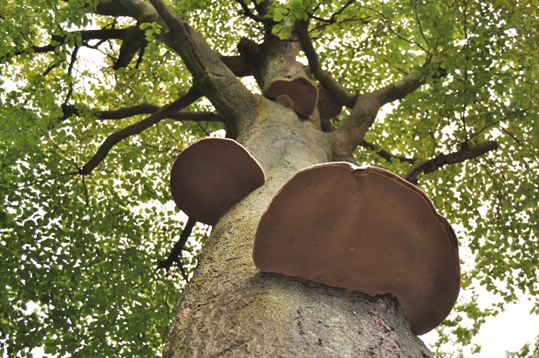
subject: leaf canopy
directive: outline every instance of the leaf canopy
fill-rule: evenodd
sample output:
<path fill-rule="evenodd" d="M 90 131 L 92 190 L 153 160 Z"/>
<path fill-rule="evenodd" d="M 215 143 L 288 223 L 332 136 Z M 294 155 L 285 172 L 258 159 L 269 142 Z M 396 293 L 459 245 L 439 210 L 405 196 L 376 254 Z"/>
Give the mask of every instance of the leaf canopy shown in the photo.
<path fill-rule="evenodd" d="M 179 117 L 171 116 L 116 143 L 90 175 L 80 171 L 110 135 L 138 123 L 159 108 L 187 94 L 192 85 L 191 75 L 179 56 L 162 43 L 162 25 L 133 14 L 110 16 L 95 14 L 107 0 L 31 1 L 10 0 L 0 3 L 0 125 L 0 249 L 2 289 L 0 293 L 0 340 L 7 356 L 26 356 L 32 348 L 44 346 L 45 353 L 84 356 L 159 356 L 173 313 L 173 308 L 185 283 L 176 266 L 167 271 L 156 270 L 156 263 L 165 257 L 181 233 L 185 220 L 174 207 L 167 182 L 173 160 L 181 150 L 198 139 L 218 134 L 225 127 L 206 98 L 194 101 Z M 243 36 L 260 43 L 266 30 L 283 40 L 291 38 L 296 22 L 310 20 L 309 32 L 323 67 L 351 93 L 367 93 L 390 84 L 413 72 L 425 84 L 402 99 L 385 105 L 354 156 L 359 163 L 382 167 L 404 177 L 420 164 L 492 141 L 498 149 L 474 158 L 426 170 L 413 178 L 457 229 L 465 259 L 464 293 L 454 313 L 441 329 L 440 356 L 449 338 L 467 346 L 485 318 L 527 293 L 535 299 L 535 312 L 539 313 L 539 158 L 539 1 L 407 0 L 377 1 L 313 0 L 237 2 L 200 0 L 168 2 L 174 13 L 198 30 L 214 50 L 223 56 L 239 56 L 237 45 Z M 196 252 L 209 228 L 198 226 L 188 243 L 183 259 L 188 274 L 194 268 Z M 474 299 L 484 288 L 496 294 L 501 303 L 488 309 L 479 308 Z M 151 105 L 152 111 L 135 111 L 129 116 L 114 111 L 142 105 Z M 254 92 L 261 93 L 249 76 L 241 79 Z M 348 113 L 348 109 L 332 122 L 337 128 Z M 267 5 L 265 16 L 255 14 Z M 522 349 L 519 358 L 532 350 Z"/>

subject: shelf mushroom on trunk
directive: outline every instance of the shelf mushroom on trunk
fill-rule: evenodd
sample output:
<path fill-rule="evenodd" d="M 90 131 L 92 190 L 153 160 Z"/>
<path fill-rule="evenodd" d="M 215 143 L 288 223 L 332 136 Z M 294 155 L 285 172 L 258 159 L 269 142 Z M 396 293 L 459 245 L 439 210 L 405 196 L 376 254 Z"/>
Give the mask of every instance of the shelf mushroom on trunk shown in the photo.
<path fill-rule="evenodd" d="M 375 295 L 390 293 L 399 299 L 414 334 L 423 334 L 433 329 L 447 317 L 457 299 L 460 287 L 460 271 L 457 239 L 447 220 L 436 212 L 433 204 L 424 192 L 396 175 L 379 168 L 358 168 L 342 161 L 314 166 L 300 171 L 287 182 L 275 196 L 261 219 L 255 237 L 253 252 L 254 263 L 262 271 L 294 276 L 340 288 Z"/>
<path fill-rule="evenodd" d="M 265 176 L 262 168 L 253 156 L 242 146 L 233 140 L 218 138 L 208 138 L 199 141 L 185 149 L 178 157 L 174 163 L 171 171 L 170 184 L 173 197 L 176 204 L 186 215 L 195 220 L 210 225 L 214 225 L 223 212 L 232 204 L 264 184 Z"/>
<path fill-rule="evenodd" d="M 342 110 L 342 106 L 335 97 L 332 93 L 322 86 L 318 86 L 318 90 L 319 96 L 318 100 L 317 107 L 319 111 L 321 119 L 325 120 L 329 120 L 336 117 L 340 114 Z"/>
<path fill-rule="evenodd" d="M 281 78 L 273 81 L 263 93 L 266 98 L 274 100 L 285 107 L 292 108 L 300 118 L 309 118 L 314 112 L 317 106 L 318 98 L 318 88 L 306 78 L 299 76 L 291 78 Z"/>

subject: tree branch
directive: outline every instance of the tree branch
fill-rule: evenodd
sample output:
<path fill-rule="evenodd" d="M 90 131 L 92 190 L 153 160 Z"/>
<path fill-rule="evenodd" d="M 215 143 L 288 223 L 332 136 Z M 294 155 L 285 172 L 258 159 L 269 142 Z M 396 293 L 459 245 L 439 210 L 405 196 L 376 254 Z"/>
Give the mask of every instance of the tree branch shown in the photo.
<path fill-rule="evenodd" d="M 97 4 L 96 13 L 98 14 L 117 17 L 120 16 L 125 16 L 134 18 L 141 23 L 148 23 L 157 22 L 162 28 L 162 32 L 167 32 L 168 28 L 155 9 L 150 3 L 139 0 L 98 0 Z"/>
<path fill-rule="evenodd" d="M 426 83 L 427 76 L 429 75 L 426 70 L 414 70 L 402 79 L 372 92 L 379 102 L 381 106 L 394 101 L 402 99 L 409 94 L 413 92 Z M 442 78 L 447 76 L 447 72 L 440 68 L 437 73 L 431 76 L 436 79 Z M 425 63 L 424 68 L 430 64 L 430 59 Z"/>
<path fill-rule="evenodd" d="M 90 40 L 99 40 L 122 39 L 122 44 L 119 53 L 119 57 L 112 68 L 117 69 L 126 67 L 131 61 L 135 55 L 141 51 L 147 44 L 143 30 L 136 26 L 132 26 L 124 29 L 110 29 L 90 30 L 71 32 L 67 34 L 80 36 L 84 46 L 92 48 L 97 48 L 88 44 Z M 60 46 L 66 43 L 67 35 L 61 36 L 56 35 L 51 37 L 51 44 L 43 46 L 32 46 L 33 52 L 38 53 L 54 52 Z M 18 51 L 13 55 L 18 56 L 24 53 L 24 51 Z"/>
<path fill-rule="evenodd" d="M 418 70 L 415 70 L 400 80 L 372 92 L 379 102 L 381 106 L 394 101 L 402 99 L 409 94 L 413 92 L 426 83 L 426 74 Z M 443 71 L 433 78 L 438 78 L 445 77 L 446 73 Z"/>
<path fill-rule="evenodd" d="M 152 104 L 144 103 L 135 106 L 117 109 L 118 110 L 110 110 L 102 111 L 96 110 L 90 111 L 97 116 L 99 120 L 118 120 L 142 114 L 152 114 L 163 108 Z M 178 121 L 193 121 L 197 122 L 210 121 L 223 122 L 223 118 L 216 112 L 204 112 L 182 111 L 170 114 L 166 118 Z M 73 105 L 63 105 L 62 108 L 64 114 L 62 119 L 66 119 L 72 115 L 80 115 L 80 111 Z"/>
<path fill-rule="evenodd" d="M 220 58 L 229 69 L 238 77 L 243 77 L 252 75 L 251 70 L 249 66 L 245 61 L 245 59 L 241 56 L 221 56 Z"/>
<path fill-rule="evenodd" d="M 271 19 L 261 16 L 254 14 L 248 6 L 245 1 L 241 0 L 236 0 L 237 3 L 242 7 L 244 14 L 245 15 L 250 18 L 258 22 L 263 23 L 272 23 Z"/>
<path fill-rule="evenodd" d="M 380 104 L 381 107 L 386 104 L 403 98 L 407 95 L 413 92 L 423 85 L 424 81 L 419 81 L 420 75 L 419 71 L 415 71 L 407 75 L 402 79 L 372 92 L 372 94 L 376 97 Z"/>
<path fill-rule="evenodd" d="M 232 136 L 236 136 L 246 125 L 256 117 L 258 105 L 256 96 L 248 90 L 220 58 L 218 54 L 214 52 L 200 34 L 183 21 L 174 15 L 163 0 L 150 0 L 155 8 L 170 30 L 169 37 L 171 46 L 180 56 L 193 77 L 194 84 L 210 101 L 221 115 L 227 118 L 228 126 L 232 132 Z"/>
<path fill-rule="evenodd" d="M 127 67 L 136 55 L 136 54 L 141 52 L 147 46 L 148 42 L 145 37 L 144 31 L 137 27 L 132 27 L 126 30 L 126 34 L 122 39 L 122 43 L 119 52 L 118 58 L 114 64 L 113 67 L 114 70 Z M 143 61 L 141 57 L 139 57 L 139 61 Z"/>
<path fill-rule="evenodd" d="M 323 86 L 335 96 L 341 105 L 347 106 L 349 108 L 353 108 L 357 99 L 357 95 L 349 93 L 328 71 L 323 70 L 317 54 L 310 37 L 308 33 L 308 22 L 304 21 L 296 22 L 296 34 L 303 50 L 308 60 L 310 69 L 313 74 Z"/>
<path fill-rule="evenodd" d="M 189 218 L 181 234 L 179 239 L 174 246 L 166 260 L 159 261 L 156 268 L 164 268 L 167 270 L 171 267 L 174 262 L 177 262 L 180 267 L 185 280 L 187 275 L 183 272 L 183 268 L 179 259 L 181 257 L 181 253 L 187 241 L 191 234 L 195 224 L 196 224 L 196 221 L 190 218 Z"/>
<path fill-rule="evenodd" d="M 446 154 L 439 154 L 436 158 L 422 162 L 414 168 L 406 175 L 405 179 L 412 183 L 416 184 L 418 180 L 418 176 L 423 173 L 425 174 L 433 172 L 446 165 L 464 162 L 464 161 L 478 157 L 485 154 L 490 151 L 496 150 L 498 148 L 498 144 L 494 141 L 490 141 L 482 143 L 470 148 L 466 147 L 461 149 L 456 152 L 445 155 Z"/>
<path fill-rule="evenodd" d="M 344 119 L 343 123 L 336 132 L 333 132 L 336 138 L 334 145 L 334 157 L 349 160 L 355 148 L 363 142 L 363 138 L 366 133 L 372 124 L 380 107 L 395 100 L 404 98 L 408 94 L 414 91 L 425 83 L 426 76 L 421 77 L 422 72 L 416 71 L 406 76 L 401 80 L 384 87 L 375 91 L 371 94 L 358 96 L 350 93 L 335 80 L 330 73 L 322 69 L 318 57 L 308 33 L 308 23 L 304 21 L 296 23 L 296 32 L 300 43 L 308 59 L 310 68 L 313 74 L 327 90 L 331 92 L 338 100 L 343 105 L 353 109 L 348 117 Z"/>
<path fill-rule="evenodd" d="M 232 137 L 236 136 L 257 116 L 258 101 L 257 96 L 250 92 L 211 48 L 201 35 L 173 13 L 163 0 L 151 0 L 151 4 L 141 0 L 98 0 L 96 12 L 103 15 L 120 16 L 131 16 L 140 22 L 156 22 L 161 25 L 162 31 L 157 38 L 179 54 L 193 78 L 194 85 L 207 97 L 221 115 L 225 118 Z"/>
<path fill-rule="evenodd" d="M 331 15 L 330 19 L 325 19 L 317 17 L 313 15 L 312 18 L 318 21 L 323 22 L 328 24 L 332 24 L 336 22 L 336 18 L 349 6 L 355 2 L 355 0 L 348 0 L 346 4 L 339 10 Z"/>
<path fill-rule="evenodd" d="M 63 104 L 67 104 L 69 101 L 73 93 L 74 81 L 72 77 L 74 77 L 72 75 L 73 69 L 77 60 L 78 53 L 79 49 L 79 46 L 75 46 L 71 55 L 71 59 L 68 68 L 67 74 L 71 77 L 70 82 L 68 88 L 68 92 L 64 101 Z"/>
<path fill-rule="evenodd" d="M 395 159 L 401 162 L 406 162 L 411 164 L 415 164 L 416 161 L 417 163 L 417 158 L 409 158 L 401 156 L 397 156 L 392 154 L 386 150 L 377 148 L 375 145 L 363 139 L 359 144 L 361 146 L 369 149 L 376 152 L 379 156 L 386 160 L 386 161 L 391 162 Z"/>
<path fill-rule="evenodd" d="M 371 126 L 376 118 L 379 108 L 378 102 L 373 95 L 368 94 L 359 96 L 351 112 L 343 121 L 343 122 L 336 131 L 327 134 L 333 137 L 333 160 L 345 160 L 349 161 L 353 157 L 353 153 L 356 147 L 362 143 L 364 136 Z"/>
<path fill-rule="evenodd" d="M 199 92 L 195 90 L 191 90 L 179 99 L 163 107 L 145 119 L 112 134 L 104 141 L 98 150 L 94 155 L 84 166 L 79 173 L 82 175 L 88 175 L 96 168 L 99 163 L 104 160 L 114 145 L 129 137 L 140 133 L 146 129 L 154 125 L 170 115 L 188 106 L 201 96 Z"/>
<path fill-rule="evenodd" d="M 420 44 L 414 41 L 408 39 L 404 37 L 398 33 L 392 28 L 391 23 L 387 17 L 381 12 L 369 6 L 365 6 L 365 8 L 370 10 L 376 13 L 383 18 L 387 25 L 387 27 L 391 33 L 392 33 L 400 39 L 410 44 L 415 45 L 421 49 L 423 51 L 429 55 L 429 51 L 426 49 Z M 421 25 L 419 24 L 422 35 L 423 35 L 422 28 L 421 30 Z"/>
<path fill-rule="evenodd" d="M 70 32 L 66 34 L 78 36 L 79 35 L 84 43 L 91 40 L 95 40 L 99 39 L 103 40 L 114 39 L 121 39 L 123 40 L 133 35 L 134 31 L 138 31 L 144 39 L 144 33 L 137 26 L 121 29 L 109 29 L 89 30 Z M 35 53 L 53 52 L 58 47 L 66 43 L 67 36 L 56 35 L 51 37 L 51 44 L 43 46 L 33 46 L 32 49 Z M 18 51 L 13 55 L 18 56 L 20 55 L 25 51 Z"/>

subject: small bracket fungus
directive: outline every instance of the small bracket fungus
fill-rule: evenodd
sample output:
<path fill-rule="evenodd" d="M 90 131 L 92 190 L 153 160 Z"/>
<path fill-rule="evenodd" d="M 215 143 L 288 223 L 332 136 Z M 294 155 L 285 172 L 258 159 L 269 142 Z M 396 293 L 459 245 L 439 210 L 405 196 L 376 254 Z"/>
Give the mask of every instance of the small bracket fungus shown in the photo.
<path fill-rule="evenodd" d="M 423 334 L 433 329 L 447 317 L 457 298 L 460 287 L 460 271 L 456 236 L 445 218 L 438 214 L 429 198 L 421 190 L 397 176 L 385 170 L 377 168 L 358 168 L 342 161 L 311 167 L 297 173 L 275 196 L 261 219 L 256 233 L 253 251 L 254 263 L 261 271 L 279 273 L 371 295 L 391 293 L 398 298 L 415 334 Z"/>
<path fill-rule="evenodd" d="M 306 78 L 300 77 L 296 77 L 291 79 L 284 78 L 278 79 L 270 83 L 270 84 L 264 93 L 264 97 L 274 100 L 287 107 L 291 107 L 301 118 L 309 118 L 316 108 L 318 99 L 318 90 L 316 86 Z M 289 98 L 282 97 L 284 96 Z"/>
<path fill-rule="evenodd" d="M 264 172 L 260 165 L 243 146 L 233 140 L 217 138 L 207 138 L 196 143 L 187 148 L 181 153 L 173 164 L 170 180 L 172 195 L 177 206 L 191 218 L 202 223 L 214 225 L 226 208 L 263 184 L 265 180 Z"/>
<path fill-rule="evenodd" d="M 293 110 L 293 106 L 294 104 L 292 100 L 289 96 L 285 95 L 280 95 L 274 100 L 278 103 L 287 108 L 292 108 Z"/>
<path fill-rule="evenodd" d="M 331 119 L 336 117 L 342 112 L 342 107 L 338 101 L 333 95 L 332 93 L 322 86 L 318 86 L 319 96 L 318 104 L 317 105 L 320 115 L 321 119 Z"/>

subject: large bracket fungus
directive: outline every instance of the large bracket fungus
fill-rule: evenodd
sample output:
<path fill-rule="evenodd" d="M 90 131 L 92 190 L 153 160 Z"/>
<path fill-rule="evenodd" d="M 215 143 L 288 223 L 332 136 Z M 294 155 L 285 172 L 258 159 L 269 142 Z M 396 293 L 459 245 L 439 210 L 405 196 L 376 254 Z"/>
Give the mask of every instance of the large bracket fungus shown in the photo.
<path fill-rule="evenodd" d="M 301 118 L 309 118 L 314 112 L 317 106 L 318 98 L 318 89 L 312 82 L 305 78 L 301 77 L 295 77 L 290 79 L 286 78 L 277 79 L 272 82 L 264 92 L 264 97 L 275 100 L 286 107 L 292 108 Z"/>
<path fill-rule="evenodd" d="M 202 223 L 214 225 L 226 208 L 266 182 L 263 170 L 254 157 L 240 144 L 230 139 L 214 138 L 208 138 L 199 141 L 186 149 L 180 154 L 174 163 L 171 171 L 170 184 L 173 197 L 177 206 L 191 218 Z"/>
<path fill-rule="evenodd" d="M 457 299 L 460 287 L 460 271 L 456 236 L 445 218 L 438 214 L 429 198 L 421 190 L 390 172 L 377 168 L 359 168 L 343 162 L 336 162 L 311 167 L 297 173 L 275 196 L 261 219 L 256 233 L 253 251 L 254 264 L 262 271 L 294 276 L 340 288 L 375 295 L 390 293 L 398 298 L 415 334 L 423 334 L 433 329 L 446 318 Z"/>

